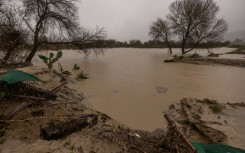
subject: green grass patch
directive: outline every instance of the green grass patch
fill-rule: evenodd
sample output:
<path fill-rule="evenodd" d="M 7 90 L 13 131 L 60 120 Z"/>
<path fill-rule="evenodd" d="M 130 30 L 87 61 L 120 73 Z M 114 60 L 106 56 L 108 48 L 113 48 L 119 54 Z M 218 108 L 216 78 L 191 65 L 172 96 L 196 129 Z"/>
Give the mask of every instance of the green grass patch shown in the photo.
<path fill-rule="evenodd" d="M 217 114 L 221 112 L 222 112 L 222 111 L 225 107 L 223 105 L 216 103 L 217 104 L 213 104 L 208 107 L 212 110 L 212 112 Z"/>
<path fill-rule="evenodd" d="M 78 74 L 77 79 L 78 80 L 88 79 L 90 77 L 88 75 L 90 74 L 83 72 L 85 71 L 82 71 Z"/>
<path fill-rule="evenodd" d="M 70 139 L 69 141 L 66 141 L 63 146 L 68 149 L 70 150 L 74 150 L 75 149 L 75 145 L 71 143 Z"/>

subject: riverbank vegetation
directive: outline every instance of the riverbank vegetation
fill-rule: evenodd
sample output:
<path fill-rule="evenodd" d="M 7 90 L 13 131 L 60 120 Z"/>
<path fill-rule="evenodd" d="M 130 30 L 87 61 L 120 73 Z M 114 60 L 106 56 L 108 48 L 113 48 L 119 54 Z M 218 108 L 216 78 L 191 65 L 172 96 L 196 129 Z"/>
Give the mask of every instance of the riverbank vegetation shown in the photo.
<path fill-rule="evenodd" d="M 228 54 L 245 54 L 245 45 L 240 45 L 236 47 L 239 47 L 235 50 L 231 52 L 227 53 Z"/>
<path fill-rule="evenodd" d="M 94 44 L 91 44 L 87 43 L 86 46 L 88 47 L 93 45 L 94 47 L 99 48 L 168 48 L 167 44 L 165 42 L 153 40 L 143 41 L 135 39 L 133 39 L 129 41 L 120 41 L 113 39 L 108 39 L 106 40 L 94 42 Z M 232 42 L 228 41 L 219 41 L 213 42 L 209 41 L 211 42 L 200 43 L 196 48 L 203 49 L 213 48 L 228 47 L 234 48 L 237 46 L 234 46 Z M 40 46 L 39 50 L 54 50 L 71 49 L 78 50 L 76 49 L 80 49 L 73 45 L 55 44 L 47 44 Z M 172 49 L 177 48 L 181 48 L 181 42 L 177 41 L 170 41 Z M 191 47 L 191 44 L 188 44 L 187 42 L 186 47 Z"/>
<path fill-rule="evenodd" d="M 140 40 L 136 40 L 124 41 L 124 42 L 111 39 L 109 40 L 105 40 L 104 43 L 106 48 L 168 48 L 168 46 L 165 42 L 158 40 L 150 40 L 143 42 Z M 232 42 L 228 41 L 210 41 L 208 42 L 204 42 L 199 44 L 196 48 L 206 49 L 209 48 L 229 47 L 234 47 L 232 46 Z M 171 46 L 171 48 L 181 48 L 181 42 L 172 40 L 171 42 L 170 40 Z M 191 47 L 191 44 L 187 43 L 186 46 L 187 48 Z"/>

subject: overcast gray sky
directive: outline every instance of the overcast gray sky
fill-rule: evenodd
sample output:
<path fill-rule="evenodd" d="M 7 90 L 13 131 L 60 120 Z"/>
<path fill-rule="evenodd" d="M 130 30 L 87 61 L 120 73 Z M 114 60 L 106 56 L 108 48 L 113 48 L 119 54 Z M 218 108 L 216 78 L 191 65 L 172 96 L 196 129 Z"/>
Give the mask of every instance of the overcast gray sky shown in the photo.
<path fill-rule="evenodd" d="M 82 25 L 89 28 L 96 27 L 94 26 L 104 27 L 107 32 L 108 38 L 116 39 L 121 41 L 125 40 L 138 39 L 144 41 L 149 39 L 148 34 L 150 24 L 154 21 L 159 17 L 165 18 L 166 14 L 170 11 L 168 11 L 169 4 L 175 0 L 82 0 L 80 3 L 80 7 L 79 14 Z M 219 16 L 225 18 L 229 25 L 229 32 L 241 31 L 245 30 L 245 0 L 215 0 L 220 7 L 220 11 Z"/>

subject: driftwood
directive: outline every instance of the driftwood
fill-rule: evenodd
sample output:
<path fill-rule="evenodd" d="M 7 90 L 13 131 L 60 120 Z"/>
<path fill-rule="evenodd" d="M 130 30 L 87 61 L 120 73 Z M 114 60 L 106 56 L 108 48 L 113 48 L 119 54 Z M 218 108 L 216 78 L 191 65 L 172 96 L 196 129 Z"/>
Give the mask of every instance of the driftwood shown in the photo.
<path fill-rule="evenodd" d="M 39 100 L 44 101 L 48 99 L 44 98 L 41 98 L 29 96 L 26 96 L 13 94 L 12 96 L 14 97 L 21 98 L 30 99 L 35 100 Z"/>
<path fill-rule="evenodd" d="M 48 127 L 44 128 L 41 128 L 40 135 L 42 139 L 47 140 L 55 140 L 61 138 L 62 138 L 75 132 L 77 132 L 84 128 L 88 126 L 91 126 L 97 124 L 98 120 L 98 119 L 97 115 L 91 114 L 89 115 L 83 116 L 79 119 L 73 119 L 65 122 L 57 121 L 52 121 L 50 122 Z"/>
<path fill-rule="evenodd" d="M 165 114 L 164 116 L 165 118 L 168 122 L 170 127 L 174 129 L 178 134 L 182 140 L 187 145 L 190 152 L 191 153 L 197 153 L 196 149 L 194 147 L 188 139 L 183 133 L 177 126 L 174 121 L 169 115 Z"/>
<path fill-rule="evenodd" d="M 17 113 L 21 111 L 29 105 L 29 103 L 25 102 L 22 103 L 16 107 L 12 109 L 3 116 L 0 118 L 1 121 L 9 120 L 14 117 Z"/>
<path fill-rule="evenodd" d="M 38 97 L 34 100 L 54 100 L 52 101 L 56 100 L 57 96 L 53 93 L 49 91 L 39 88 L 23 83 L 19 83 L 10 85 L 3 84 L 0 86 L 1 90 L 5 92 L 7 96 L 12 97 L 14 95 L 18 95 L 15 97 L 25 98 L 34 99 L 33 97 Z M 42 99 L 37 99 L 40 98 Z"/>

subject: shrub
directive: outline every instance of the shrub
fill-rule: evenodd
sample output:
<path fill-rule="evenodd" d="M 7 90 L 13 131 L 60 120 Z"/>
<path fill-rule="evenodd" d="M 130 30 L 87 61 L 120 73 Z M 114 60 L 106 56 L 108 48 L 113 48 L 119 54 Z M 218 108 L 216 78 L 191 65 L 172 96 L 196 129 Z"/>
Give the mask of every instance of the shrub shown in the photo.
<path fill-rule="evenodd" d="M 90 78 L 87 76 L 90 74 L 86 73 L 85 73 L 82 71 L 78 74 L 77 79 L 77 80 L 86 79 Z"/>
<path fill-rule="evenodd" d="M 216 103 L 218 104 L 213 104 L 208 107 L 215 113 L 219 113 L 223 111 L 222 110 L 224 109 L 224 106 L 220 104 Z"/>
<path fill-rule="evenodd" d="M 240 46 L 240 47 L 233 51 L 226 54 L 245 54 L 245 46 Z"/>

